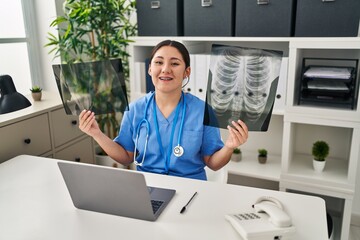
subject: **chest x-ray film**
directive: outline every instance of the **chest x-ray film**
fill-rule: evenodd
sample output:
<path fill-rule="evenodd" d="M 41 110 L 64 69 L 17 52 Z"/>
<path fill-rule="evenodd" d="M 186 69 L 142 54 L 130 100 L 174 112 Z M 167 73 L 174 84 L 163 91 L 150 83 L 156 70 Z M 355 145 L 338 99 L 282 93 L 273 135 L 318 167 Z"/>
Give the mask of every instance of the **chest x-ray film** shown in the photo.
<path fill-rule="evenodd" d="M 79 63 L 53 65 L 53 70 L 56 80 L 58 88 L 65 110 L 68 115 L 78 115 L 84 108 L 93 111 L 97 115 L 116 112 L 124 112 L 128 106 L 128 101 L 121 59 L 115 59 L 113 60 L 107 60 Z"/>
<path fill-rule="evenodd" d="M 222 128 L 226 128 L 233 121 L 240 119 L 245 122 L 250 131 L 267 131 L 270 120 L 275 99 L 282 57 L 282 52 L 269 50 L 219 45 L 213 45 L 211 54 L 206 101 L 206 105 L 204 117 L 204 124 Z"/>

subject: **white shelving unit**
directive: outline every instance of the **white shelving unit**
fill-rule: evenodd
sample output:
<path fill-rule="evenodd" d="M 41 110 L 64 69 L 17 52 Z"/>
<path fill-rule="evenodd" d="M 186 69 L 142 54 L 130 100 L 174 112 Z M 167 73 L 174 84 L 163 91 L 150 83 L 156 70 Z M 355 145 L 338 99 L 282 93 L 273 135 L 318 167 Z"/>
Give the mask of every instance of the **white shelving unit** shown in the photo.
<path fill-rule="evenodd" d="M 301 78 L 302 62 L 304 58 L 360 59 L 360 37 L 346 38 L 251 38 L 229 37 L 171 37 L 171 39 L 182 42 L 188 49 L 191 54 L 210 54 L 212 44 L 219 44 L 277 50 L 282 51 L 287 63 L 287 69 L 285 79 L 286 86 L 281 94 L 285 103 L 274 109 L 268 132 L 263 133 L 251 132 L 248 142 L 242 147 L 243 155 L 243 160 L 239 162 L 230 162 L 227 168 L 229 173 L 264 180 L 279 182 L 280 190 L 285 191 L 291 191 L 314 195 L 319 195 L 325 199 L 329 212 L 333 213 L 336 224 L 336 239 L 348 239 L 352 205 L 355 192 L 357 162 L 360 157 L 360 102 L 358 97 L 355 109 L 326 108 L 328 107 L 298 105 L 298 91 Z M 145 95 L 143 79 L 139 77 L 135 66 L 148 58 L 153 47 L 159 42 L 169 37 L 135 37 L 133 42 L 130 46 L 130 79 L 131 101 Z M 313 171 L 312 166 L 311 146 L 313 142 L 320 139 L 328 142 L 330 146 L 330 155 L 323 173 L 318 174 Z M 262 165 L 257 162 L 256 152 L 257 148 L 267 148 L 269 155 L 268 163 Z M 226 138 L 226 132 L 222 131 L 223 137 Z M 356 80 L 359 81 L 359 69 Z M 196 66 L 192 71 L 197 71 Z"/>
<path fill-rule="evenodd" d="M 359 151 L 360 141 L 360 122 L 359 99 L 357 99 L 357 106 L 354 110 L 347 109 L 299 106 L 297 102 L 298 94 L 297 87 L 300 83 L 302 62 L 303 58 L 360 59 L 360 43 L 359 38 L 304 38 L 289 40 L 289 65 L 287 95 L 284 119 L 284 125 L 283 146 L 290 146 L 282 149 L 282 173 L 280 179 L 280 189 L 284 191 L 291 189 L 313 194 L 317 194 L 339 200 L 333 204 L 339 207 L 332 210 L 334 218 L 340 218 L 339 225 L 334 228 L 339 231 L 336 235 L 340 236 L 340 239 L 348 239 L 352 205 L 355 192 L 356 174 L 357 166 L 360 155 Z M 307 150 L 311 148 L 311 144 L 318 139 L 326 140 L 330 146 L 330 155 L 326 163 L 326 169 L 320 175 L 311 170 L 311 156 Z M 359 81 L 359 70 L 357 70 L 357 81 Z"/>

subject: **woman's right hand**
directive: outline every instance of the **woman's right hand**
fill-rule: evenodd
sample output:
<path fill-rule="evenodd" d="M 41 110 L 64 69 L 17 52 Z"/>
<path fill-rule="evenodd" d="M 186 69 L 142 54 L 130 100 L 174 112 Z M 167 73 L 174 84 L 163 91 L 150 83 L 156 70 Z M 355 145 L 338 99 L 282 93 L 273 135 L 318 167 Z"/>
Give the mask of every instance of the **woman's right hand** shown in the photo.
<path fill-rule="evenodd" d="M 88 110 L 84 110 L 80 113 L 79 118 L 79 129 L 88 135 L 92 137 L 93 137 L 101 132 L 101 131 L 97 122 L 95 118 L 95 113 Z"/>

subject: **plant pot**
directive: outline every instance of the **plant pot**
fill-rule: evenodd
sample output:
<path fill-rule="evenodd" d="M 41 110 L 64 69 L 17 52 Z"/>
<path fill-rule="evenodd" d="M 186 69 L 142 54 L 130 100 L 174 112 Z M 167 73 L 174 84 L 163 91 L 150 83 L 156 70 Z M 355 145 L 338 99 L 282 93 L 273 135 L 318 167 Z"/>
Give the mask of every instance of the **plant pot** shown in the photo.
<path fill-rule="evenodd" d="M 232 161 L 237 162 L 241 161 L 242 159 L 242 153 L 237 153 L 239 154 L 233 154 L 231 158 Z"/>
<path fill-rule="evenodd" d="M 32 94 L 31 94 L 34 101 L 41 101 L 42 96 L 42 92 L 32 92 Z"/>
<path fill-rule="evenodd" d="M 264 164 L 266 163 L 267 159 L 267 157 L 265 156 L 258 156 L 258 159 L 259 163 Z"/>
<path fill-rule="evenodd" d="M 318 161 L 313 159 L 313 167 L 315 171 L 315 172 L 320 173 L 322 172 L 325 166 L 326 161 Z"/>

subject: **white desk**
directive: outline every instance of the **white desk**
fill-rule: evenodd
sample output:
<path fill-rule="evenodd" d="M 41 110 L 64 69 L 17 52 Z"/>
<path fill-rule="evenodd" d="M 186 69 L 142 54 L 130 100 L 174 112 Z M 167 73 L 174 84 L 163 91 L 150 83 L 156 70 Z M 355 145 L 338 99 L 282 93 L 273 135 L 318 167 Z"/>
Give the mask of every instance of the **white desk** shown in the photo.
<path fill-rule="evenodd" d="M 148 185 L 175 188 L 177 192 L 172 200 L 156 222 L 151 222 L 92 212 L 76 209 L 73 205 L 57 165 L 57 160 L 31 156 L 22 155 L 0 164 L 0 239 L 13 240 L 64 240 L 133 239 L 200 239 L 215 240 L 224 239 L 228 240 L 241 238 L 224 217 L 225 214 L 252 211 L 251 204 L 255 202 L 257 198 L 264 195 L 276 197 L 283 202 L 285 208 L 293 219 L 293 223 L 297 229 L 296 240 L 325 240 L 327 236 L 325 203 L 322 199 L 314 197 L 247 187 L 150 174 L 145 174 Z M 198 194 L 183 215 L 178 212 L 196 190 Z"/>

